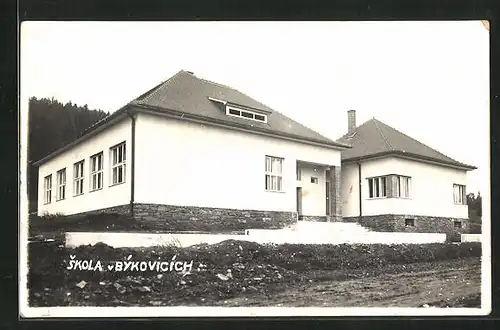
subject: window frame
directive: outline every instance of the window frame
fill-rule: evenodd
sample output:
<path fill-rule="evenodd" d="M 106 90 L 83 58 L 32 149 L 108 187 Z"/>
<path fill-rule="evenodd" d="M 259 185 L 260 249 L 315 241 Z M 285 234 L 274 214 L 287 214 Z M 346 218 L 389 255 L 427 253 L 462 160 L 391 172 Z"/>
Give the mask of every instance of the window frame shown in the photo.
<path fill-rule="evenodd" d="M 84 170 L 85 166 L 85 160 L 81 160 L 73 164 L 73 195 L 74 197 L 79 196 L 84 194 L 84 182 L 85 174 Z M 78 188 L 80 188 L 81 192 L 78 192 Z M 77 175 L 80 174 L 80 176 Z"/>
<path fill-rule="evenodd" d="M 58 170 L 56 173 L 56 184 L 57 188 L 56 195 L 56 202 L 64 200 L 66 197 L 67 174 L 66 168 L 65 168 Z M 65 180 L 63 182 L 62 178 L 63 179 Z"/>
<path fill-rule="evenodd" d="M 393 197 L 396 198 L 406 199 L 410 199 L 412 194 L 411 193 L 411 185 L 412 181 L 410 176 L 398 175 L 394 175 L 396 180 L 396 190 Z M 407 196 L 402 196 L 401 191 L 402 191 L 402 187 L 406 188 L 405 191 L 407 190 Z M 405 181 L 406 181 L 405 186 L 401 183 Z"/>
<path fill-rule="evenodd" d="M 391 176 L 387 175 L 385 175 L 381 176 L 371 177 L 367 178 L 368 182 L 368 199 L 377 199 L 388 198 L 388 184 L 387 184 L 390 180 L 387 179 Z"/>
<path fill-rule="evenodd" d="M 455 205 L 467 205 L 466 185 L 453 183 L 453 200 Z M 458 194 L 456 194 L 456 188 L 458 188 Z M 458 199 L 458 203 L 457 200 L 457 196 L 461 196 Z M 460 193 L 461 191 L 461 195 Z"/>
<path fill-rule="evenodd" d="M 124 141 L 110 148 L 110 183 L 109 185 L 110 187 L 125 183 L 126 181 L 126 141 Z M 119 175 L 119 171 L 120 167 L 122 172 L 122 181 L 118 181 Z M 122 149 L 121 152 L 122 160 L 119 159 L 120 153 L 120 149 Z M 116 164 L 115 161 L 115 150 L 116 152 Z M 115 180 L 115 169 L 116 171 L 116 183 Z"/>
<path fill-rule="evenodd" d="M 265 191 L 270 192 L 284 192 L 283 179 L 283 172 L 284 158 L 274 156 L 266 155 L 265 158 Z M 277 171 L 273 168 L 273 164 L 277 164 L 275 163 L 279 164 Z M 274 186 L 277 189 L 273 189 Z"/>
<path fill-rule="evenodd" d="M 90 155 L 89 168 L 90 166 L 89 174 L 90 172 L 89 179 L 89 192 L 92 192 L 97 191 L 103 189 L 104 185 L 104 154 L 102 151 L 98 153 L 91 156 Z M 94 161 L 92 160 L 97 159 L 95 158 L 100 159 L 100 162 L 95 162 L 97 163 L 96 168 L 96 170 L 93 170 L 93 165 Z M 94 177 L 96 178 L 95 183 L 96 181 L 97 186 L 96 188 L 93 187 Z M 100 181 L 101 185 L 100 186 L 97 184 L 99 181 L 99 175 L 100 177 Z M 100 167 L 99 169 L 99 165 L 100 163 Z"/>
<path fill-rule="evenodd" d="M 44 176 L 44 205 L 50 204 L 52 201 L 52 174 L 51 174 Z"/>
<path fill-rule="evenodd" d="M 236 117 L 263 123 L 267 123 L 268 116 L 254 111 L 240 108 L 232 106 L 226 106 L 226 115 Z M 264 118 L 262 120 L 258 119 L 256 119 L 256 115 L 257 116 Z M 244 116 L 243 113 L 246 113 L 247 115 L 251 115 L 251 117 Z M 237 114 L 233 113 L 231 112 L 236 112 Z"/>

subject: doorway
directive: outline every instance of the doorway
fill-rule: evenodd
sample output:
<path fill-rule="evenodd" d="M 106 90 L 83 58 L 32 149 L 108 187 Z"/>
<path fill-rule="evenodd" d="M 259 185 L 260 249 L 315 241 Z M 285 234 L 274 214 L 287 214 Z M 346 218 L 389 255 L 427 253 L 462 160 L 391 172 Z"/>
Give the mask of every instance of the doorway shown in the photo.
<path fill-rule="evenodd" d="M 302 187 L 297 187 L 296 190 L 296 204 L 297 208 L 298 220 L 302 220 Z"/>

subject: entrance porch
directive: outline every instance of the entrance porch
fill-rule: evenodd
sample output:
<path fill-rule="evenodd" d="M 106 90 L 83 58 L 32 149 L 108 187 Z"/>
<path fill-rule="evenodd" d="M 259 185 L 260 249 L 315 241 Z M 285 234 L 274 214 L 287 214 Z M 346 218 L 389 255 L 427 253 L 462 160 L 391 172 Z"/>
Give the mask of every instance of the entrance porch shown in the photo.
<path fill-rule="evenodd" d="M 342 221 L 340 193 L 340 166 L 335 166 L 302 161 L 297 161 L 296 168 L 296 208 L 299 221 Z"/>

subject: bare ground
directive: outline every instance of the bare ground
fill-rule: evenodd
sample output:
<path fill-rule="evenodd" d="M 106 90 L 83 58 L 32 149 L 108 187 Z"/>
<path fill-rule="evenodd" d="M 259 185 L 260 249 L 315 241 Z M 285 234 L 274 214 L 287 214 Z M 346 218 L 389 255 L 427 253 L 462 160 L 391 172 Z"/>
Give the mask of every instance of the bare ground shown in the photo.
<path fill-rule="evenodd" d="M 430 265 L 426 263 L 419 263 L 409 266 L 409 271 L 393 274 L 381 274 L 376 276 L 360 279 L 336 280 L 323 280 L 334 272 L 323 272 L 319 274 L 312 274 L 311 282 L 290 286 L 281 291 L 271 295 L 255 294 L 217 302 L 217 306 L 260 306 L 309 307 L 313 306 L 324 307 L 421 307 L 425 305 L 440 307 L 480 307 L 480 264 L 478 259 L 471 259 L 464 261 L 442 261 L 436 270 L 426 270 Z"/>
<path fill-rule="evenodd" d="M 266 246 L 245 242 L 226 241 L 212 246 L 197 246 L 190 248 L 115 249 L 104 245 L 66 249 L 59 242 L 30 244 L 29 255 L 30 262 L 28 278 L 30 306 L 253 306 L 320 307 L 480 307 L 481 280 L 480 275 L 480 245 L 475 243 L 415 246 L 388 246 L 366 245 L 318 246 L 298 245 Z M 81 259 L 121 260 L 132 253 L 135 260 L 170 259 L 175 253 L 180 260 L 196 260 L 196 265 L 203 263 L 206 268 L 194 268 L 192 274 L 185 276 L 175 273 L 100 272 L 72 271 L 66 269 L 70 253 Z M 220 278 L 231 268 L 233 276 Z"/>

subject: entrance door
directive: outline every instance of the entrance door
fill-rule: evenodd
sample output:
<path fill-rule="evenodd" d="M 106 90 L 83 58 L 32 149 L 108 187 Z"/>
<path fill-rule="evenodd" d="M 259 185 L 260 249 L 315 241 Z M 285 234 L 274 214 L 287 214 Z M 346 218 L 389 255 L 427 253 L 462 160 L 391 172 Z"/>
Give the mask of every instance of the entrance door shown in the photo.
<path fill-rule="evenodd" d="M 326 186 L 326 214 L 327 216 L 330 215 L 330 200 L 329 202 L 330 196 L 330 182 L 326 181 L 325 188 Z"/>
<path fill-rule="evenodd" d="M 297 187 L 296 190 L 296 201 L 298 217 L 298 220 L 302 220 L 302 187 Z"/>

